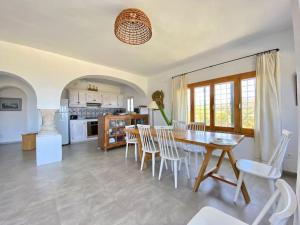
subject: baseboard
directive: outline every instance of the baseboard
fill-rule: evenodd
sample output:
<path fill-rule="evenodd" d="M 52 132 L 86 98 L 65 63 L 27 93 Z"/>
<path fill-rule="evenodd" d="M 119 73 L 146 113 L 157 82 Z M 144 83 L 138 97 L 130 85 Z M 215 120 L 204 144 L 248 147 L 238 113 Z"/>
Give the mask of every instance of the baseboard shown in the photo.
<path fill-rule="evenodd" d="M 19 140 L 15 140 L 3 141 L 1 141 L 0 139 L 0 144 L 9 144 L 20 143 L 23 141 Z"/>

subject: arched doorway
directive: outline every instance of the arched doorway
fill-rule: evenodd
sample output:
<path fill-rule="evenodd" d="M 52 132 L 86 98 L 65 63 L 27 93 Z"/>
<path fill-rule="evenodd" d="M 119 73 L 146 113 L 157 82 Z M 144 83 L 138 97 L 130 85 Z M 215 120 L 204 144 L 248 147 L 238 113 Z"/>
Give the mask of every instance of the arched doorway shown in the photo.
<path fill-rule="evenodd" d="M 29 83 L 15 75 L 8 73 L 0 72 L 0 97 L 1 101 L 0 116 L 0 143 L 6 143 L 17 142 L 21 141 L 21 135 L 25 133 L 34 132 L 38 132 L 38 119 L 37 102 L 37 98 L 34 90 Z M 9 105 L 12 104 L 12 107 Z"/>
<path fill-rule="evenodd" d="M 96 121 L 99 115 L 110 113 L 115 114 L 127 112 L 127 98 L 132 97 L 134 100 L 134 106 L 145 104 L 146 98 L 145 91 L 132 83 L 130 83 L 121 79 L 112 79 L 106 76 L 94 75 L 83 76 L 72 81 L 67 84 L 62 91 L 60 100 L 61 104 L 57 126 L 58 130 L 62 135 L 64 141 L 64 135 L 66 132 L 66 125 L 69 126 L 69 139 L 70 143 L 74 143 L 84 141 L 84 140 L 93 138 L 98 139 L 94 132 L 90 133 L 89 124 L 86 124 L 83 120 L 92 120 Z M 68 109 L 68 116 L 72 118 L 67 125 L 65 109 L 67 105 Z M 93 88 L 97 91 L 88 90 Z M 95 130 L 97 128 L 94 122 Z M 92 121 L 88 122 L 92 124 Z"/>

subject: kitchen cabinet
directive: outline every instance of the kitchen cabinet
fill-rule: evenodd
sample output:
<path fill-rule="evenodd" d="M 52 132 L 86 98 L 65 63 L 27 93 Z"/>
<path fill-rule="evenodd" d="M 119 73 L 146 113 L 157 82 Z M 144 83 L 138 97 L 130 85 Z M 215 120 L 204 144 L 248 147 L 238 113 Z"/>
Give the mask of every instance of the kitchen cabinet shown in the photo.
<path fill-rule="evenodd" d="M 88 139 L 87 136 L 87 121 L 85 120 L 71 120 L 70 123 L 70 142 L 73 143 L 84 141 L 86 141 Z"/>
<path fill-rule="evenodd" d="M 118 95 L 117 98 L 117 105 L 119 108 L 123 108 L 125 106 L 124 101 L 124 96 L 122 95 Z"/>
<path fill-rule="evenodd" d="M 102 103 L 102 97 L 100 93 L 96 91 L 87 91 L 86 94 L 87 103 Z"/>
<path fill-rule="evenodd" d="M 86 91 L 82 90 L 78 90 L 73 89 L 69 90 L 69 106 L 72 107 L 86 107 Z"/>
<path fill-rule="evenodd" d="M 125 106 L 124 100 L 124 96 L 113 93 L 101 93 L 97 91 L 78 90 L 76 89 L 69 89 L 69 106 L 72 107 L 87 107 L 87 103 L 102 103 L 102 107 L 105 108 L 124 108 Z"/>
<path fill-rule="evenodd" d="M 107 108 L 117 108 L 118 106 L 118 95 L 113 93 L 102 93 L 102 107 Z"/>

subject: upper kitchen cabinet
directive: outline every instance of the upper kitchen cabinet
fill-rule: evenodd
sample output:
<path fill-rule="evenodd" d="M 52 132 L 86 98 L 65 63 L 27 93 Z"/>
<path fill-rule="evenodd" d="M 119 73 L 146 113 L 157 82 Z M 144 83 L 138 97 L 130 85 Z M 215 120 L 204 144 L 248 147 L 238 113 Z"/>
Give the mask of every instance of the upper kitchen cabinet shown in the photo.
<path fill-rule="evenodd" d="M 107 108 L 117 108 L 118 106 L 118 96 L 117 94 L 109 93 L 102 93 L 102 107 Z"/>
<path fill-rule="evenodd" d="M 125 106 L 124 101 L 124 96 L 122 95 L 118 95 L 117 98 L 117 103 L 119 108 L 123 108 Z"/>
<path fill-rule="evenodd" d="M 102 104 L 101 106 L 104 108 L 124 108 L 125 104 L 124 103 L 124 97 L 123 95 L 119 95 L 115 93 L 103 92 L 103 93 L 96 91 L 92 91 L 73 89 L 69 89 L 69 106 L 72 107 L 87 107 L 87 103 L 91 103 Z"/>
<path fill-rule="evenodd" d="M 87 91 L 86 94 L 87 103 L 102 103 L 102 97 L 100 93 L 96 91 Z"/>
<path fill-rule="evenodd" d="M 69 89 L 69 106 L 72 107 L 86 107 L 87 100 L 86 91 L 82 90 Z"/>

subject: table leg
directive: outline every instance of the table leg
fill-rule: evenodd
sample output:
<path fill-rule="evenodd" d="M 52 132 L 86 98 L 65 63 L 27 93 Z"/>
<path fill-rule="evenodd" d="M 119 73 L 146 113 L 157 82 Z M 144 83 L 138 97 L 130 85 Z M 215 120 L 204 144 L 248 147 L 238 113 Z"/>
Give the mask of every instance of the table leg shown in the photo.
<path fill-rule="evenodd" d="M 213 149 L 209 148 L 206 148 L 207 152 L 206 153 L 200 169 L 198 173 L 198 175 L 195 182 L 193 189 L 194 192 L 197 192 L 200 185 L 205 175 L 206 170 L 212 155 Z"/>
<path fill-rule="evenodd" d="M 222 150 L 222 152 L 217 163 L 214 173 L 218 173 L 219 170 L 222 164 L 224 157 L 226 153 L 226 151 Z"/>
<path fill-rule="evenodd" d="M 229 160 L 234 172 L 237 179 L 239 178 L 239 171 L 236 166 L 236 161 L 232 153 L 232 150 L 229 150 L 228 149 L 227 154 L 229 158 Z M 242 193 L 246 203 L 249 203 L 250 201 L 250 197 L 248 193 L 247 189 L 243 181 L 241 188 Z"/>

